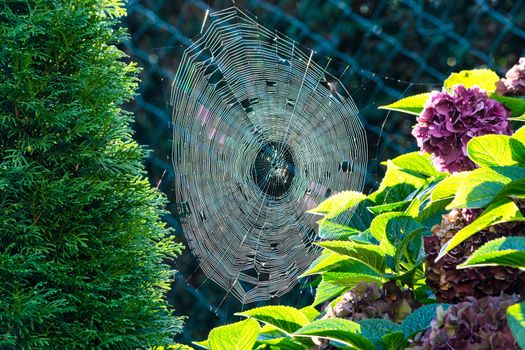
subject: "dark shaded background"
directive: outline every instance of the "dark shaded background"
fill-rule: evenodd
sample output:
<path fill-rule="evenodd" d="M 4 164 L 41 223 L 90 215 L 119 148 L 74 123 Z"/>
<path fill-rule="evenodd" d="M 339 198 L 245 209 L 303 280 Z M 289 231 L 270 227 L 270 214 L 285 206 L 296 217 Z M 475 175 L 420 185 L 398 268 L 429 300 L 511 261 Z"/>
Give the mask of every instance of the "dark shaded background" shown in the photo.
<path fill-rule="evenodd" d="M 237 0 L 236 6 L 258 17 L 259 22 L 270 29 L 285 33 L 299 43 L 315 50 L 319 55 L 333 58 L 332 69 L 351 93 L 366 123 L 369 143 L 369 166 L 366 191 L 374 187 L 382 171 L 377 163 L 404 151 L 415 149 L 415 143 L 409 132 L 415 119 L 406 115 L 378 110 L 377 106 L 391 102 L 403 96 L 439 88 L 441 82 L 450 72 L 477 67 L 488 67 L 503 73 L 525 54 L 525 1 L 500 0 L 490 1 L 422 1 L 400 0 L 361 1 L 339 0 Z M 206 10 L 222 9 L 233 4 L 228 0 L 207 1 L 193 0 L 144 0 L 129 2 L 129 15 L 126 22 L 132 38 L 125 45 L 125 49 L 142 68 L 140 94 L 129 107 L 136 115 L 136 137 L 141 144 L 148 145 L 152 150 L 147 166 L 151 182 L 165 192 L 172 201 L 166 221 L 177 229 L 177 239 L 184 241 L 173 200 L 172 179 L 174 172 L 169 158 L 172 146 L 171 111 L 169 104 L 170 89 L 182 52 L 199 33 Z M 184 334 L 178 338 L 183 342 L 204 339 L 213 326 L 235 320 L 233 313 L 243 307 L 233 297 L 225 296 L 225 292 L 202 274 L 190 252 L 186 251 L 175 267 L 180 271 L 170 297 L 177 313 L 188 316 Z M 299 306 L 307 305 L 311 300 L 311 287 L 298 287 L 286 296 L 270 302 Z"/>

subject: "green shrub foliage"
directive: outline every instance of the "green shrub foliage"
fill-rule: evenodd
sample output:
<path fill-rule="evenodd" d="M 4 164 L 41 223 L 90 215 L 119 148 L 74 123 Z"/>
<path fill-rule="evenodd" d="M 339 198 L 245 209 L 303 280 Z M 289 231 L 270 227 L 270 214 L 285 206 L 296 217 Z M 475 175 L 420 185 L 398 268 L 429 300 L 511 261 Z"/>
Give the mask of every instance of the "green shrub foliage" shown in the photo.
<path fill-rule="evenodd" d="M 29 0 L 11 1 L 0 2 L 0 337 L 0 349 L 131 349 L 170 344 L 169 339 L 180 330 L 181 320 L 169 312 L 164 299 L 173 272 L 167 264 L 182 248 L 169 237 L 170 232 L 161 220 L 166 199 L 146 181 L 143 163 L 146 152 L 132 140 L 132 115 L 122 110 L 121 105 L 132 98 L 138 83 L 136 66 L 124 62 L 126 55 L 115 46 L 127 37 L 125 31 L 117 28 L 116 18 L 125 14 L 122 2 L 114 0 Z"/>

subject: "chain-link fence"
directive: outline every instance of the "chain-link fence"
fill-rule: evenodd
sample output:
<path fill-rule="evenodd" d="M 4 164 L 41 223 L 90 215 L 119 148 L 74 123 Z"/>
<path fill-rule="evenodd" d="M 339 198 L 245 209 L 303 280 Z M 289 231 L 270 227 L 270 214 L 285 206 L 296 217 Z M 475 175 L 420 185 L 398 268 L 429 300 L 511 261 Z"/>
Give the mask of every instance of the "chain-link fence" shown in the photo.
<path fill-rule="evenodd" d="M 351 93 L 366 124 L 369 142 L 369 169 L 367 179 L 367 189 L 373 188 L 382 172 L 377 163 L 404 151 L 414 149 L 414 139 L 409 135 L 414 119 L 405 115 L 378 110 L 376 106 L 390 102 L 403 96 L 439 87 L 442 80 L 452 71 L 484 66 L 503 72 L 525 54 L 525 8 L 523 0 L 465 1 L 382 0 L 376 1 L 326 0 L 236 0 L 236 6 L 251 13 L 266 27 L 284 33 L 299 43 L 314 50 L 319 55 L 332 58 L 333 70 Z M 140 94 L 129 108 L 136 114 L 136 136 L 139 142 L 148 146 L 153 150 L 147 164 L 151 182 L 162 189 L 173 202 L 173 171 L 170 159 L 172 145 L 171 110 L 169 103 L 171 85 L 182 53 L 199 33 L 206 11 L 233 6 L 230 0 L 205 1 L 197 0 L 143 0 L 130 2 L 127 23 L 131 36 L 125 48 L 142 67 Z M 190 252 L 186 251 L 176 267 L 181 272 L 170 296 L 178 314 L 190 315 L 182 341 L 205 338 L 209 330 L 218 324 L 233 320 L 232 313 L 242 308 L 234 298 L 227 297 L 223 302 L 224 292 L 202 274 Z M 310 301 L 310 287 L 299 287 L 284 298 L 271 302 L 302 306 Z M 166 221 L 176 228 L 179 239 L 183 239 L 177 216 L 177 205 L 173 203 Z"/>

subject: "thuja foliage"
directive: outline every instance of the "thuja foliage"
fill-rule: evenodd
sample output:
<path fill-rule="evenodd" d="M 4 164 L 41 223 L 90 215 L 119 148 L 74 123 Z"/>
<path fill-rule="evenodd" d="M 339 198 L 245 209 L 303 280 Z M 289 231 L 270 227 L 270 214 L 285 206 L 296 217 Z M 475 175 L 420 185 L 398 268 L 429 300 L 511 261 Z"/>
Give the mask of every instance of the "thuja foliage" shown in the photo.
<path fill-rule="evenodd" d="M 29 0 L 11 1 L 0 1 L 0 349 L 133 349 L 170 344 L 169 339 L 180 330 L 181 320 L 170 313 L 163 298 L 173 273 L 167 263 L 182 248 L 173 241 L 161 218 L 166 200 L 146 181 L 143 160 L 147 152 L 133 141 L 130 126 L 132 115 L 122 110 L 121 105 L 133 96 L 138 83 L 136 66 L 125 62 L 125 55 L 115 46 L 126 38 L 125 30 L 116 29 L 117 19 L 125 13 L 122 2 L 110 0 Z"/>
<path fill-rule="evenodd" d="M 413 114 L 414 122 L 413 132 L 421 151 L 404 154 L 385 162 L 386 172 L 378 189 L 370 195 L 349 191 L 337 193 L 309 212 L 324 216 L 319 222 L 319 245 L 324 251 L 303 276 L 317 276 L 314 304 L 301 309 L 285 306 L 266 306 L 238 313 L 246 320 L 213 329 L 206 340 L 194 344 L 199 347 L 217 350 L 237 349 L 326 349 L 410 349 L 414 350 L 451 349 L 525 349 L 525 125 L 525 58 L 501 79 L 495 72 L 485 69 L 470 70 L 452 74 L 440 90 L 409 97 L 382 108 Z"/>

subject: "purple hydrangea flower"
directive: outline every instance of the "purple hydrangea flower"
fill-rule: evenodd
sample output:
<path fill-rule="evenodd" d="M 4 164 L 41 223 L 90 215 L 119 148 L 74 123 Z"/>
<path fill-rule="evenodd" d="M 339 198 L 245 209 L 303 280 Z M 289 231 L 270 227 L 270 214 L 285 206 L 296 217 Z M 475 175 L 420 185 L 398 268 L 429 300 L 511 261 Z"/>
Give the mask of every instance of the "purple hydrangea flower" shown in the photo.
<path fill-rule="evenodd" d="M 477 166 L 467 157 L 466 145 L 472 137 L 488 134 L 512 134 L 509 122 L 510 112 L 499 102 L 489 98 L 484 90 L 474 87 L 468 89 L 461 85 L 456 85 L 451 93 L 445 92 L 433 92 L 428 100 L 424 109 L 417 118 L 417 123 L 412 133 L 417 138 L 417 143 L 421 150 L 432 155 L 434 165 L 438 170 L 453 172 L 471 170 Z"/>
<path fill-rule="evenodd" d="M 525 56 L 519 59 L 519 63 L 515 65 L 506 73 L 506 77 L 499 80 L 496 84 L 498 94 L 503 95 L 521 96 L 525 95 Z"/>

